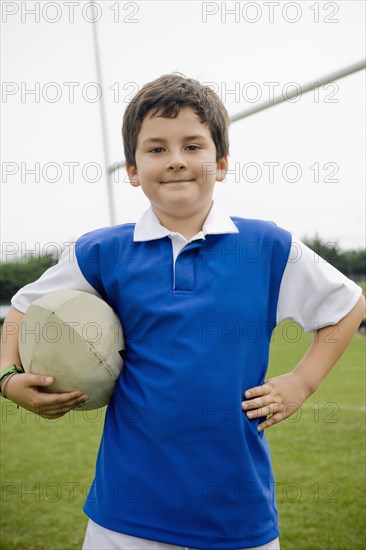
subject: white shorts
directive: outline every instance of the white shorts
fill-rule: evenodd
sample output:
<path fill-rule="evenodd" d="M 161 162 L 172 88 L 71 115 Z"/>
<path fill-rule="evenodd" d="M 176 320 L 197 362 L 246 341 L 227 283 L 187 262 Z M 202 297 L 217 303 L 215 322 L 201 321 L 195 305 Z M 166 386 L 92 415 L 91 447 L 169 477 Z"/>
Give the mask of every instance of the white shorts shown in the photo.
<path fill-rule="evenodd" d="M 89 519 L 84 542 L 82 550 L 195 550 L 189 548 L 173 545 L 132 536 L 107 529 L 97 524 Z M 241 550 L 280 550 L 279 538 L 275 539 L 263 545 L 250 548 L 246 548 Z"/>

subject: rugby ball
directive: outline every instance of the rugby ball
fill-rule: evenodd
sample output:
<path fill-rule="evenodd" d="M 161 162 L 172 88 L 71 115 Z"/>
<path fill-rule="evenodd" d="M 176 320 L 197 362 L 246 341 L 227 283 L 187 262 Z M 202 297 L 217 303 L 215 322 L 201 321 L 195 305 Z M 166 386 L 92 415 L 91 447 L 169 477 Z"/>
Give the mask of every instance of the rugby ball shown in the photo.
<path fill-rule="evenodd" d="M 96 409 L 105 406 L 111 398 L 118 378 L 123 367 L 124 341 L 122 329 L 118 316 L 108 304 L 100 298 L 90 293 L 74 290 L 63 290 L 50 293 L 33 302 L 29 307 L 22 321 L 19 336 L 19 347 L 21 362 L 26 373 L 53 375 L 55 382 L 44 390 L 51 392 L 65 392 L 75 390 L 81 390 L 89 396 L 89 400 L 74 410 Z"/>

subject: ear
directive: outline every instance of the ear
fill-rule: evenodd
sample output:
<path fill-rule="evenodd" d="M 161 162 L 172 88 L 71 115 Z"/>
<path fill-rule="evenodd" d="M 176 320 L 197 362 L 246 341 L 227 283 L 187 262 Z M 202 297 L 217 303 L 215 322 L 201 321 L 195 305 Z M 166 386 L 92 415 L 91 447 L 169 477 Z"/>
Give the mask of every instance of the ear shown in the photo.
<path fill-rule="evenodd" d="M 140 186 L 140 184 L 138 174 L 137 167 L 130 163 L 127 160 L 125 166 L 130 183 L 132 186 L 136 187 Z"/>
<path fill-rule="evenodd" d="M 228 168 L 228 157 L 229 156 L 225 155 L 218 161 L 217 162 L 217 166 L 216 181 L 222 182 L 225 179 Z"/>

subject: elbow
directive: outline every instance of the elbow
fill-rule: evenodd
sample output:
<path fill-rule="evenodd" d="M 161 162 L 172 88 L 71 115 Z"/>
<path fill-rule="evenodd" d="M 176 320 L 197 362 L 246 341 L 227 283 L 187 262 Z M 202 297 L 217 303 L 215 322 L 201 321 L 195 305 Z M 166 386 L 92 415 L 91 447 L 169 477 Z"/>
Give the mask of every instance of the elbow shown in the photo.
<path fill-rule="evenodd" d="M 361 319 L 360 319 L 361 321 L 364 317 L 365 316 L 366 304 L 365 296 L 362 294 L 359 301 L 356 305 L 355 308 L 358 308 L 359 310 L 360 315 Z"/>
<path fill-rule="evenodd" d="M 365 296 L 362 294 L 359 301 L 360 303 L 361 316 L 361 320 L 365 317 L 366 305 L 366 303 Z"/>
<path fill-rule="evenodd" d="M 365 313 L 366 305 L 365 296 L 361 295 L 359 300 L 356 304 L 354 308 L 350 311 L 349 316 L 354 319 L 354 321 L 358 328 L 361 323 L 365 318 Z"/>

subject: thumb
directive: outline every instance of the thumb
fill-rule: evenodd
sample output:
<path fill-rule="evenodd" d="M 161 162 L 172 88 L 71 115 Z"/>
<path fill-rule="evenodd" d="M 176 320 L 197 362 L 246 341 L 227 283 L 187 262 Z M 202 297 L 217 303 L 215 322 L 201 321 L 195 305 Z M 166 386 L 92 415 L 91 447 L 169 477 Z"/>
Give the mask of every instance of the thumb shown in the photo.
<path fill-rule="evenodd" d="M 33 376 L 32 374 L 32 385 L 39 386 L 48 386 L 54 382 L 54 377 L 49 375 L 39 375 L 34 374 Z"/>

